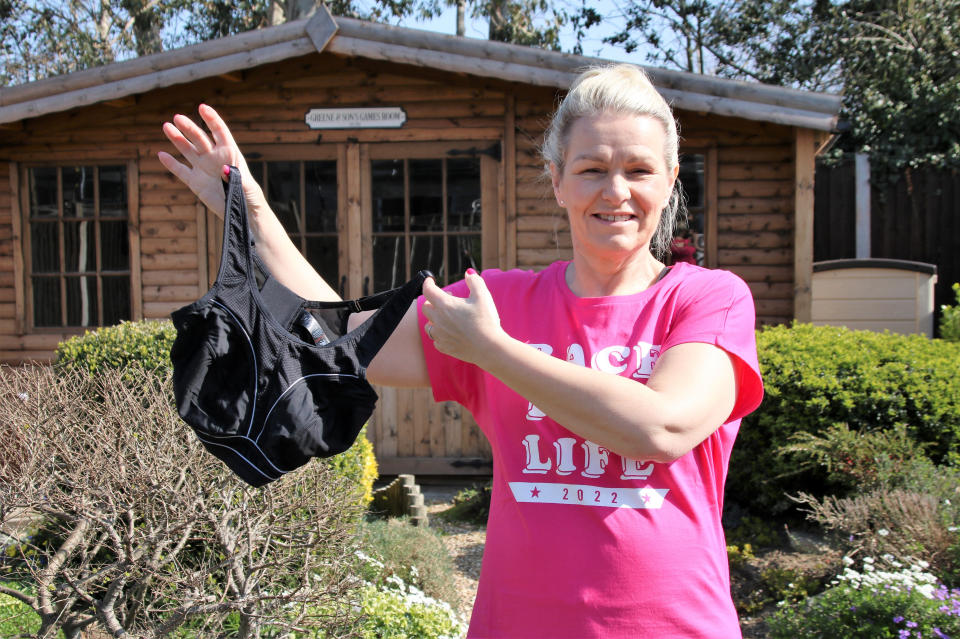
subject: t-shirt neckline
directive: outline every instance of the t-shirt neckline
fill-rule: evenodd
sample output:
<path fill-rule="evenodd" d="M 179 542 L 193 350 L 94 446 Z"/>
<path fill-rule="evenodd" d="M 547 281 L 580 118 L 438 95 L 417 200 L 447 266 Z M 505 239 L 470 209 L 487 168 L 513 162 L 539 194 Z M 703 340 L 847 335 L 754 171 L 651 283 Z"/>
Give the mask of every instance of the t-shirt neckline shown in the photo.
<path fill-rule="evenodd" d="M 673 281 L 677 278 L 676 271 L 685 269 L 688 264 L 681 262 L 671 265 L 667 274 L 659 278 L 649 287 L 639 292 L 623 295 L 592 297 L 582 297 L 575 294 L 567 284 L 565 275 L 573 260 L 558 262 L 554 275 L 565 299 L 574 304 L 583 305 L 634 303 L 652 295 L 662 287 Z"/>

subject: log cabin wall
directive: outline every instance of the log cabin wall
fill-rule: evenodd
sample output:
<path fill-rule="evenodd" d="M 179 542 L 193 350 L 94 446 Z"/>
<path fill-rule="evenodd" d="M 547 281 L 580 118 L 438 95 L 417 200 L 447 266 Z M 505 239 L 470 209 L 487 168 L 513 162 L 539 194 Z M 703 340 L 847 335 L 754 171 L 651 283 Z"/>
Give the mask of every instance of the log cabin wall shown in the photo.
<path fill-rule="evenodd" d="M 363 295 L 372 260 L 370 209 L 369 161 L 396 153 L 429 158 L 439 143 L 458 151 L 499 146 L 499 152 L 483 156 L 483 267 L 538 269 L 571 255 L 565 215 L 556 205 L 539 156 L 543 132 L 559 95 L 557 90 L 323 53 L 303 56 L 278 63 L 47 116 L 0 128 L 0 163 L 10 177 L 0 180 L 0 361 L 49 360 L 57 343 L 81 330 L 29 328 L 23 232 L 26 166 L 112 164 L 126 166 L 129 174 L 131 318 L 166 319 L 171 311 L 201 296 L 217 274 L 220 223 L 156 159 L 157 150 L 173 151 L 160 129 L 176 112 L 194 116 L 201 101 L 218 108 L 249 158 L 268 160 L 334 159 L 338 164 L 338 263 L 346 297 Z M 682 152 L 697 152 L 706 157 L 707 265 L 734 270 L 748 282 L 756 297 L 759 323 L 788 322 L 793 313 L 793 284 L 794 128 L 680 111 Z M 435 404 L 427 391 L 380 389 L 381 399 L 369 430 L 383 474 L 490 474 L 490 448 L 468 412 L 453 403 Z M 311 107 L 402 106 L 407 122 L 397 129 L 309 130 L 303 120 Z"/>

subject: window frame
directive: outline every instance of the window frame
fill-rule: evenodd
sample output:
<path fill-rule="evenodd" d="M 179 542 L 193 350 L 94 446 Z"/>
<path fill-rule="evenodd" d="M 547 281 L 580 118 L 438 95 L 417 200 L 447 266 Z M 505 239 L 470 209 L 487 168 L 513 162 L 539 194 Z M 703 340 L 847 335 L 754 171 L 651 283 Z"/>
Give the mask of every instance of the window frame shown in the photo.
<path fill-rule="evenodd" d="M 31 161 L 21 163 L 10 169 L 17 178 L 18 188 L 14 199 L 17 209 L 12 213 L 18 227 L 14 229 L 20 239 L 14 243 L 19 254 L 15 256 L 16 283 L 18 288 L 16 303 L 17 333 L 22 334 L 50 334 L 73 335 L 101 327 L 103 313 L 102 278 L 106 275 L 127 275 L 129 284 L 129 321 L 137 321 L 143 318 L 139 231 L 139 170 L 137 161 L 122 157 L 107 159 L 93 158 L 58 157 L 45 161 Z M 99 264 L 89 275 L 97 278 L 98 299 L 96 324 L 87 326 L 62 324 L 58 326 L 36 326 L 34 314 L 33 255 L 31 232 L 29 175 L 33 169 L 53 168 L 58 170 L 57 188 L 58 214 L 57 219 L 61 224 L 64 219 L 62 208 L 62 169 L 80 166 L 96 167 L 98 176 L 100 167 L 122 166 L 125 171 L 127 198 L 127 218 L 107 218 L 107 220 L 126 219 L 129 260 L 127 269 L 122 271 L 102 271 Z M 66 321 L 67 310 L 63 302 L 66 291 L 61 287 L 61 321 Z M 94 219 L 97 223 L 95 233 L 99 238 L 101 221 L 98 201 Z M 58 239 L 62 247 L 62 228 L 58 228 Z M 99 180 L 95 185 L 95 197 L 99 197 Z M 61 262 L 60 282 L 64 281 L 64 270 Z"/>
<path fill-rule="evenodd" d="M 704 159 L 704 200 L 703 204 L 704 220 L 704 268 L 717 268 L 719 263 L 718 256 L 718 189 L 717 148 L 715 144 L 701 142 L 680 148 L 680 158 L 687 156 L 702 155 Z"/>

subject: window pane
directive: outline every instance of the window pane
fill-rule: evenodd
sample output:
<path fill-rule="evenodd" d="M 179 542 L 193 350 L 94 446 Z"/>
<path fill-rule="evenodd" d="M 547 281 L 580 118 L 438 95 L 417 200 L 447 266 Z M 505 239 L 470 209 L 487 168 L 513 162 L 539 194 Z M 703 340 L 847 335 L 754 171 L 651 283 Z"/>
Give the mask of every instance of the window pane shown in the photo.
<path fill-rule="evenodd" d="M 480 175 L 480 158 L 459 158 L 447 160 L 448 227 L 449 231 L 479 231 L 481 223 L 481 198 Z"/>
<path fill-rule="evenodd" d="M 471 234 L 469 235 L 454 236 L 449 238 L 448 250 L 450 267 L 450 278 L 454 280 L 462 278 L 467 268 L 473 268 L 479 272 L 482 266 L 481 259 L 481 234 Z"/>
<path fill-rule="evenodd" d="M 95 221 L 83 221 L 81 222 L 67 222 L 63 223 L 64 241 L 64 272 L 81 272 L 96 271 Z"/>
<path fill-rule="evenodd" d="M 96 326 L 98 322 L 97 281 L 96 276 L 65 277 L 67 293 L 67 325 L 72 326 Z"/>
<path fill-rule="evenodd" d="M 58 277 L 32 277 L 34 325 L 38 327 L 58 327 L 62 325 L 61 313 L 60 282 Z"/>
<path fill-rule="evenodd" d="M 306 257 L 309 263 L 314 267 L 327 283 L 333 287 L 337 286 L 339 276 L 337 239 L 334 235 L 324 237 L 308 237 L 306 241 Z"/>
<path fill-rule="evenodd" d="M 94 217 L 94 186 L 93 181 L 95 172 L 93 167 L 64 167 L 62 171 L 63 187 L 63 217 Z"/>
<path fill-rule="evenodd" d="M 130 261 L 127 226 L 127 222 L 101 222 L 100 228 L 101 248 L 101 270 L 105 271 L 128 270 Z"/>
<path fill-rule="evenodd" d="M 130 306 L 130 285 L 128 276 L 111 276 L 102 278 L 103 304 L 103 325 L 107 326 L 116 324 L 123 320 L 131 319 Z"/>
<path fill-rule="evenodd" d="M 267 167 L 268 193 L 269 204 L 289 234 L 303 234 L 300 210 L 300 179 L 298 162 L 268 162 Z"/>
<path fill-rule="evenodd" d="M 104 166 L 99 168 L 100 194 L 100 217 L 127 217 L 127 184 L 125 166 Z"/>
<path fill-rule="evenodd" d="M 409 160 L 410 218 L 410 231 L 443 231 L 443 189 L 442 160 L 435 159 Z"/>
<path fill-rule="evenodd" d="M 680 169 L 678 177 L 683 188 L 685 194 L 688 207 L 693 208 L 699 208 L 705 206 L 704 197 L 704 156 L 699 154 L 682 157 L 680 161 Z"/>
<path fill-rule="evenodd" d="M 406 280 L 406 262 L 403 238 L 398 236 L 374 236 L 372 241 L 373 247 L 373 287 L 370 293 L 383 291 L 397 286 Z"/>
<path fill-rule="evenodd" d="M 258 184 L 262 186 L 264 184 L 263 179 L 263 162 L 259 161 L 252 160 L 248 160 L 248 167 L 253 178 Z"/>
<path fill-rule="evenodd" d="M 305 185 L 306 201 L 304 207 L 306 214 L 306 231 L 311 232 L 337 232 L 337 211 L 338 207 L 337 192 L 337 170 L 335 161 L 325 161 L 321 162 L 305 162 Z"/>
<path fill-rule="evenodd" d="M 57 186 L 57 169 L 53 167 L 37 167 L 29 170 L 30 206 L 30 217 L 58 217 Z"/>
<path fill-rule="evenodd" d="M 443 244 L 443 235 L 430 235 L 428 236 L 413 236 L 410 240 L 411 253 L 410 260 L 410 270 L 411 274 L 423 269 L 428 269 L 433 272 L 439 281 L 446 285 L 448 275 L 444 267 Z"/>
<path fill-rule="evenodd" d="M 30 224 L 31 234 L 31 255 L 32 273 L 60 273 L 60 264 L 58 236 L 59 223 L 55 222 L 34 222 Z"/>
<path fill-rule="evenodd" d="M 404 232 L 404 183 L 403 160 L 381 160 L 371 162 L 371 177 L 373 232 Z"/>

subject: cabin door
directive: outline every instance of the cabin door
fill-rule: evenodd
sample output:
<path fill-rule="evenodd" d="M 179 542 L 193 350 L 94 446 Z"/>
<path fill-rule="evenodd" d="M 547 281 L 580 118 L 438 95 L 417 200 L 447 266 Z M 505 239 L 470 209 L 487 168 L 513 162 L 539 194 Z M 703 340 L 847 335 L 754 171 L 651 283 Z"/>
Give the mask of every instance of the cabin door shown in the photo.
<path fill-rule="evenodd" d="M 364 229 L 361 239 L 363 292 L 386 290 L 401 284 L 422 268 L 431 270 L 442 286 L 461 279 L 466 268 L 480 269 L 499 266 L 499 144 L 480 143 L 371 144 L 360 147 L 363 182 L 361 206 Z M 492 470 L 490 448 L 468 411 L 453 402 L 435 403 L 429 390 L 377 388 L 381 399 L 370 430 L 382 474 L 490 474 Z"/>

